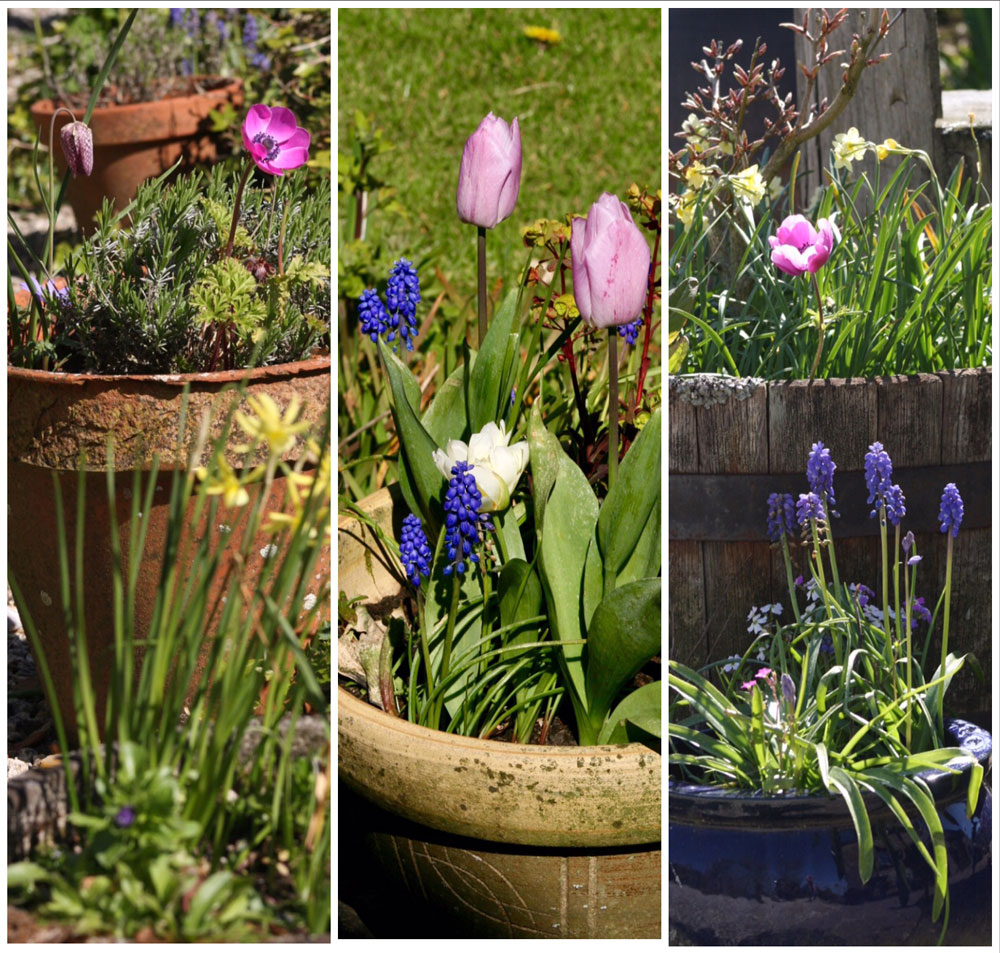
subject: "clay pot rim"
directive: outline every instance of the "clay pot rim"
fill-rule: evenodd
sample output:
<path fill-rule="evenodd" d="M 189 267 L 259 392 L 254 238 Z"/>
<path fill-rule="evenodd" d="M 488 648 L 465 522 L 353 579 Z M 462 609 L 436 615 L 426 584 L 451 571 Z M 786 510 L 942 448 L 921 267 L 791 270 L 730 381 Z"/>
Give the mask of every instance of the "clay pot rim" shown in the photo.
<path fill-rule="evenodd" d="M 338 715 L 343 711 L 356 716 L 370 717 L 380 729 L 396 731 L 425 743 L 474 750 L 488 757 L 502 756 L 505 765 L 512 756 L 566 760 L 623 755 L 622 760 L 638 762 L 639 758 L 661 760 L 661 754 L 639 742 L 617 745 L 596 745 L 592 746 L 520 744 L 451 733 L 425 727 L 399 717 L 393 717 L 377 707 L 358 698 L 338 684 Z"/>
<path fill-rule="evenodd" d="M 203 76 L 191 77 L 192 82 L 208 80 L 221 81 L 221 85 L 199 92 L 167 95 L 156 99 L 133 103 L 113 104 L 94 107 L 91 120 L 97 113 L 121 115 L 129 111 L 147 110 L 150 106 L 160 103 L 176 104 L 188 100 L 200 101 L 206 97 L 244 91 L 245 85 L 243 77 L 228 77 L 209 75 Z M 29 112 L 36 118 L 50 118 L 57 108 L 62 106 L 61 102 L 49 98 L 36 101 L 30 106 Z M 57 124 L 72 121 L 68 115 L 63 114 L 57 120 Z"/>
<path fill-rule="evenodd" d="M 177 374 L 129 374 L 125 375 L 78 373 L 29 369 L 8 365 L 7 370 L 8 379 L 52 386 L 77 386 L 89 384 L 120 384 L 126 382 L 174 385 L 180 388 L 188 384 L 219 384 L 247 382 L 254 383 L 271 379 L 327 370 L 331 368 L 331 356 L 328 351 L 296 362 L 245 369 Z"/>

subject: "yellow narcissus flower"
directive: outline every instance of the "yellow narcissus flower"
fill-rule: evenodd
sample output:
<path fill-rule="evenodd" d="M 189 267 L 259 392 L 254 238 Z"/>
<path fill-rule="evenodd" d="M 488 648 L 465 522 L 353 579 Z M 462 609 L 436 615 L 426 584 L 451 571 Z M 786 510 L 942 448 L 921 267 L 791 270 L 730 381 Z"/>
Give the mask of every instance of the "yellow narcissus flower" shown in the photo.
<path fill-rule="evenodd" d="M 891 138 L 887 138 L 883 143 L 876 145 L 876 153 L 879 161 L 883 161 L 889 154 L 905 151 L 895 139 Z"/>
<path fill-rule="evenodd" d="M 706 150 L 709 146 L 708 136 L 710 131 L 708 125 L 694 113 L 690 113 L 687 120 L 682 123 L 682 132 L 686 133 L 688 145 L 695 151 Z"/>
<path fill-rule="evenodd" d="M 707 179 L 706 173 L 709 171 L 700 161 L 694 161 L 685 171 L 684 175 L 687 182 L 692 188 L 697 189 L 701 188 L 706 183 Z"/>
<path fill-rule="evenodd" d="M 205 483 L 205 492 L 209 495 L 221 495 L 223 504 L 228 507 L 242 507 L 250 501 L 246 485 L 260 478 L 264 471 L 264 467 L 258 466 L 241 479 L 223 457 L 216 456 L 212 472 L 203 466 L 197 468 L 195 472 L 198 479 Z"/>
<path fill-rule="evenodd" d="M 294 444 L 297 435 L 309 429 L 308 421 L 295 422 L 301 408 L 301 402 L 297 395 L 293 395 L 284 415 L 273 399 L 266 394 L 259 397 L 248 397 L 247 401 L 254 415 L 249 416 L 239 411 L 235 414 L 236 423 L 253 439 L 255 445 L 261 442 L 267 442 L 271 456 L 278 457 Z M 237 448 L 245 453 L 248 448 Z"/>
<path fill-rule="evenodd" d="M 557 30 L 543 27 L 533 26 L 524 26 L 523 31 L 524 35 L 529 38 L 548 45 L 555 45 L 560 43 L 562 39 L 561 35 Z"/>
<path fill-rule="evenodd" d="M 764 198 L 766 192 L 762 177 L 758 169 L 758 165 L 754 164 L 736 175 L 730 177 L 730 184 L 735 197 L 742 199 L 755 206 Z"/>
<path fill-rule="evenodd" d="M 847 167 L 849 174 L 852 170 L 852 162 L 862 160 L 869 146 L 866 140 L 862 138 L 856 127 L 850 127 L 847 133 L 840 133 L 834 137 L 832 144 L 835 170 Z"/>
<path fill-rule="evenodd" d="M 698 191 L 689 189 L 680 196 L 671 196 L 671 202 L 674 214 L 679 221 L 681 221 L 686 228 L 691 226 L 698 199 Z"/>

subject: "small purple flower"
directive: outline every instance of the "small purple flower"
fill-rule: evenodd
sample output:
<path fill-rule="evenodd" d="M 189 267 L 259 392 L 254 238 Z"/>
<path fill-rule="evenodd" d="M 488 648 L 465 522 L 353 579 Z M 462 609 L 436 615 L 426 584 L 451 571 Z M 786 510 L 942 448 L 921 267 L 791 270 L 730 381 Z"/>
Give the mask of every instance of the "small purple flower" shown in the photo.
<path fill-rule="evenodd" d="M 902 518 L 906 514 L 905 502 L 905 498 L 899 485 L 894 484 L 885 489 L 884 500 L 887 520 L 894 526 L 898 526 Z"/>
<path fill-rule="evenodd" d="M 432 554 L 420 520 L 417 516 L 410 514 L 403 519 L 400 547 L 400 554 L 407 576 L 414 587 L 420 588 L 421 576 L 429 577 Z"/>
<path fill-rule="evenodd" d="M 793 680 L 788 673 L 782 673 L 780 682 L 782 693 L 786 702 L 790 705 L 794 705 L 796 700 L 796 688 Z"/>
<path fill-rule="evenodd" d="M 126 805 L 118 811 L 114 819 L 114 824 L 120 828 L 126 828 L 132 825 L 136 816 L 134 809 L 130 806 Z"/>
<path fill-rule="evenodd" d="M 904 554 L 908 554 L 915 542 L 915 538 L 912 531 L 908 531 L 903 538 L 902 543 L 902 547 Z"/>
<path fill-rule="evenodd" d="M 398 328 L 408 350 L 413 351 L 413 340 L 417 334 L 416 313 L 416 306 L 421 299 L 418 275 L 412 263 L 404 258 L 394 263 L 390 271 L 386 296 L 387 310 L 389 314 L 389 324 L 394 329 Z"/>
<path fill-rule="evenodd" d="M 242 35 L 242 42 L 249 52 L 256 52 L 256 46 L 259 36 L 259 31 L 256 19 L 252 13 L 248 13 L 245 20 Z"/>
<path fill-rule="evenodd" d="M 443 575 L 451 575 L 453 570 L 460 575 L 464 574 L 467 561 L 478 564 L 479 558 L 472 548 L 479 542 L 479 528 L 489 531 L 494 530 L 488 514 L 479 512 L 483 500 L 472 472 L 473 468 L 467 461 L 459 461 L 452 468 L 452 478 L 445 496 L 444 505 L 446 516 L 446 537 L 447 557 L 454 564 L 444 567 Z"/>
<path fill-rule="evenodd" d="M 812 520 L 825 520 L 826 516 L 822 499 L 816 492 L 805 494 L 800 494 L 796 506 L 796 519 L 799 526 L 806 526 Z"/>
<path fill-rule="evenodd" d="M 824 499 L 832 516 L 839 516 L 835 508 L 836 504 L 833 487 L 833 477 L 836 466 L 830 455 L 829 449 L 824 447 L 823 442 L 817 442 L 813 444 L 807 463 L 806 473 L 812 492 Z"/>
<path fill-rule="evenodd" d="M 65 287 L 63 288 L 57 288 L 55 281 L 51 279 L 46 281 L 45 285 L 42 287 L 34 276 L 29 276 L 33 288 L 29 289 L 28 285 L 22 282 L 20 285 L 20 290 L 31 290 L 38 300 L 44 302 L 47 294 L 55 296 L 60 303 L 67 302 L 69 298 L 69 289 Z"/>
<path fill-rule="evenodd" d="M 882 495 L 891 483 L 892 471 L 892 461 L 880 442 L 876 441 L 870 446 L 865 458 L 865 477 L 869 494 L 867 502 L 871 505 L 877 496 Z"/>
<path fill-rule="evenodd" d="M 636 342 L 640 328 L 643 324 L 643 319 L 640 317 L 634 321 L 618 327 L 617 332 L 619 337 L 624 338 L 628 345 L 634 346 Z"/>
<path fill-rule="evenodd" d="M 771 493 L 768 498 L 767 534 L 771 542 L 779 542 L 782 536 L 792 535 L 796 526 L 795 503 L 791 494 Z"/>
<path fill-rule="evenodd" d="M 855 584 L 850 588 L 854 596 L 859 607 L 863 609 L 874 599 L 874 592 L 867 586 L 863 584 Z"/>
<path fill-rule="evenodd" d="M 940 532 L 944 533 L 951 532 L 952 537 L 957 537 L 964 514 L 963 502 L 955 483 L 950 483 L 945 486 L 941 499 L 940 511 L 938 518 L 941 524 Z"/>
<path fill-rule="evenodd" d="M 930 624 L 932 620 L 932 614 L 925 604 L 924 597 L 919 597 L 912 603 L 911 610 L 914 615 L 927 624 Z M 914 620 L 914 628 L 916 623 Z"/>
<path fill-rule="evenodd" d="M 376 291 L 367 288 L 361 295 L 358 305 L 358 311 L 362 333 L 367 334 L 373 343 L 377 341 L 379 336 L 388 330 L 389 320 L 383 304 Z M 390 333 L 386 339 L 392 342 L 394 334 Z"/>
<path fill-rule="evenodd" d="M 169 15 L 169 21 L 171 26 L 176 28 L 181 26 L 184 14 L 184 8 L 170 8 Z"/>

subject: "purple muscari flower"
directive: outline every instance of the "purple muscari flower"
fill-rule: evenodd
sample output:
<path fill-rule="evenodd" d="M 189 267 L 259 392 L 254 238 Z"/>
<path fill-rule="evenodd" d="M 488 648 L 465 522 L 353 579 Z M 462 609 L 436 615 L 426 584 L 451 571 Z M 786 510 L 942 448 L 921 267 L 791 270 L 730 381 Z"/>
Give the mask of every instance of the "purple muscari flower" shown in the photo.
<path fill-rule="evenodd" d="M 256 52 L 256 46 L 259 36 L 259 32 L 256 19 L 252 13 L 248 13 L 245 19 L 242 34 L 242 41 L 244 46 L 248 52 Z"/>
<path fill-rule="evenodd" d="M 874 597 L 874 592 L 867 586 L 863 584 L 854 584 L 850 589 L 854 595 L 858 605 L 861 608 L 865 608 Z"/>
<path fill-rule="evenodd" d="M 643 324 L 643 319 L 640 317 L 633 322 L 619 326 L 617 330 L 618 336 L 625 339 L 626 344 L 634 346 L 636 342 L 640 328 Z"/>
<path fill-rule="evenodd" d="M 417 334 L 416 315 L 416 305 L 421 299 L 417 273 L 411 262 L 405 259 L 400 259 L 394 263 L 390 272 L 386 296 L 386 300 L 390 317 L 388 322 L 395 330 L 397 326 L 408 350 L 413 351 L 413 339 Z"/>
<path fill-rule="evenodd" d="M 812 492 L 822 498 L 824 494 L 831 516 L 839 516 L 835 508 L 836 504 L 833 487 L 833 476 L 836 466 L 830 455 L 829 449 L 824 447 L 823 442 L 817 442 L 813 444 L 807 463 L 806 473 Z"/>
<path fill-rule="evenodd" d="M 886 510 L 886 516 L 888 521 L 894 526 L 898 526 L 902 518 L 906 514 L 905 503 L 905 498 L 899 485 L 894 484 L 886 488 L 883 499 Z"/>
<path fill-rule="evenodd" d="M 962 518 L 965 514 L 965 508 L 962 504 L 962 498 L 959 494 L 957 485 L 950 483 L 945 486 L 944 491 L 941 495 L 941 510 L 938 514 L 938 518 L 941 522 L 941 532 L 946 533 L 950 530 L 953 537 L 958 535 L 958 529 L 962 524 Z"/>
<path fill-rule="evenodd" d="M 778 542 L 783 535 L 791 535 L 796 525 L 795 504 L 791 494 L 771 493 L 768 498 L 767 534 L 771 542 Z"/>
<path fill-rule="evenodd" d="M 884 496 L 885 490 L 891 485 L 892 469 L 892 461 L 880 442 L 876 441 L 870 446 L 865 458 L 865 477 L 869 494 L 867 502 L 872 504 L 877 496 Z"/>
<path fill-rule="evenodd" d="M 793 680 L 788 673 L 783 673 L 780 681 L 782 693 L 786 702 L 790 705 L 794 705 L 796 698 L 796 688 Z"/>
<path fill-rule="evenodd" d="M 126 805 L 118 811 L 114 819 L 114 823 L 120 828 L 126 828 L 132 825 L 136 816 L 134 809 L 130 806 Z"/>
<path fill-rule="evenodd" d="M 170 8 L 169 15 L 169 22 L 171 26 L 176 28 L 181 26 L 184 14 L 184 8 Z"/>
<path fill-rule="evenodd" d="M 828 632 L 822 636 L 819 649 L 820 653 L 830 655 L 835 654 L 832 637 Z"/>
<path fill-rule="evenodd" d="M 361 295 L 358 306 L 361 332 L 368 335 L 373 343 L 377 341 L 380 334 L 384 333 L 389 325 L 389 319 L 384 306 L 376 291 L 367 288 Z M 388 342 L 392 340 L 394 336 L 391 332 L 387 338 Z"/>
<path fill-rule="evenodd" d="M 510 405 L 513 406 L 515 402 L 516 396 L 516 387 L 511 389 L 510 400 Z"/>
<path fill-rule="evenodd" d="M 465 461 L 459 461 L 452 468 L 453 475 L 443 503 L 446 516 L 446 537 L 447 557 L 454 565 L 447 565 L 443 571 L 445 575 L 450 575 L 454 569 L 461 576 L 466 570 L 466 560 L 477 564 L 479 559 L 472 547 L 478 543 L 480 524 L 486 531 L 492 531 L 493 527 L 488 514 L 478 512 L 483 501 L 472 472 L 473 467 Z"/>
<path fill-rule="evenodd" d="M 955 483 L 950 483 L 945 486 L 941 499 L 940 511 L 938 518 L 941 524 L 941 533 L 951 532 L 952 537 L 957 537 L 964 514 L 963 502 Z"/>
<path fill-rule="evenodd" d="M 799 526 L 806 526 L 810 520 L 825 520 L 826 516 L 822 499 L 815 491 L 807 494 L 800 494 L 796 506 L 796 519 Z"/>
<path fill-rule="evenodd" d="M 271 65 L 271 59 L 262 52 L 258 52 L 253 54 L 250 61 L 251 66 L 262 71 L 270 70 Z"/>
<path fill-rule="evenodd" d="M 410 514 L 403 519 L 400 547 L 401 559 L 408 577 L 414 587 L 419 588 L 422 576 L 429 577 L 432 554 L 420 520 L 417 516 Z"/>

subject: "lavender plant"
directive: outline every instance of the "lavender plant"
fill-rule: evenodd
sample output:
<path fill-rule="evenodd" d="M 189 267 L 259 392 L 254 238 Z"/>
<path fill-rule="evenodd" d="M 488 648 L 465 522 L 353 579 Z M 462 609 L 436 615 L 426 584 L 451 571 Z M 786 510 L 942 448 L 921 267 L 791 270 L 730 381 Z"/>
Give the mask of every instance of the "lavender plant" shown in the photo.
<path fill-rule="evenodd" d="M 890 807 L 931 869 L 935 881 L 932 917 L 936 922 L 947 903 L 947 856 L 941 845 L 942 827 L 921 772 L 931 768 L 953 772 L 970 762 L 967 751 L 946 744 L 943 702 L 950 681 L 966 664 L 978 669 L 975 657 L 948 652 L 952 544 L 962 520 L 962 500 L 954 483 L 944 487 L 939 518 L 948 550 L 940 656 L 932 656 L 930 646 L 937 619 L 916 595 L 917 556 L 911 533 L 899 538 L 905 507 L 900 487 L 892 482 L 892 461 L 881 443 L 872 443 L 864 463 L 873 517 L 879 520 L 882 559 L 881 610 L 876 607 L 874 592 L 862 584 L 843 585 L 838 575 L 832 531 L 835 464 L 819 441 L 808 456 L 807 475 L 812 489 L 794 500 L 789 493 L 772 493 L 767 502 L 768 536 L 781 549 L 794 621 L 780 623 L 781 606 L 750 610 L 750 642 L 744 656 L 715 662 L 698 671 L 670 660 L 670 776 L 769 794 L 825 792 L 845 799 L 858 836 L 860 877 L 866 883 L 873 871 L 873 840 L 863 794 L 873 793 Z M 808 557 L 810 580 L 794 579 L 789 543 L 799 534 Z M 984 769 L 972 759 L 966 811 L 972 817 Z M 899 801 L 912 805 L 930 834 L 930 850 Z M 913 636 L 920 625 L 928 625 L 922 650 L 915 646 Z M 894 541 L 887 533 L 889 523 L 895 525 Z M 899 576 L 905 580 L 901 604 Z"/>

